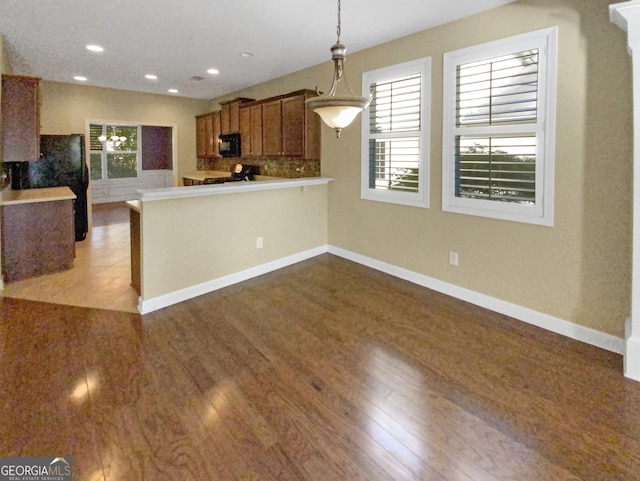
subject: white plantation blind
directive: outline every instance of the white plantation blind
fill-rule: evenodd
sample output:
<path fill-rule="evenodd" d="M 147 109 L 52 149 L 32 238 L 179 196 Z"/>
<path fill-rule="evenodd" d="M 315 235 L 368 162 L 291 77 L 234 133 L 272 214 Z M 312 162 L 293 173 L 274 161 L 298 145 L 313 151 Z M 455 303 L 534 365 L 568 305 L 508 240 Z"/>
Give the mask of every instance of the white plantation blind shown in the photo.
<path fill-rule="evenodd" d="M 469 127 L 487 127 L 514 124 L 536 123 L 537 117 L 538 77 L 538 50 L 534 49 L 458 65 L 456 71 L 456 124 L 460 132 Z M 487 134 L 471 136 L 457 135 L 454 141 L 457 155 L 456 170 L 456 197 L 534 204 L 536 200 L 535 164 L 536 150 L 535 136 L 521 135 L 509 137 L 491 135 L 497 129 L 486 129 Z"/>
<path fill-rule="evenodd" d="M 456 164 L 456 195 L 461 197 L 522 203 L 535 203 L 536 179 L 536 136 L 501 137 L 497 136 L 456 136 L 456 143 L 455 148 L 458 153 L 458 158 Z"/>
<path fill-rule="evenodd" d="M 421 100 L 420 96 L 421 76 L 417 74 L 409 77 L 389 81 L 372 83 L 369 90 L 374 94 L 369 110 L 369 126 L 371 134 L 387 132 L 397 132 L 418 131 L 420 127 Z"/>
<path fill-rule="evenodd" d="M 373 97 L 368 109 L 363 113 L 362 132 L 362 169 L 361 192 L 362 198 L 367 199 L 423 207 L 428 207 L 428 194 L 427 190 L 430 71 L 430 58 L 424 58 L 364 73 L 362 80 L 362 91 L 371 93 Z"/>
<path fill-rule="evenodd" d="M 557 31 L 555 27 L 508 38 L 448 53 L 444 57 L 445 102 L 443 108 L 443 210 L 550 225 L 552 221 L 553 177 L 553 153 L 555 109 L 556 45 Z"/>
<path fill-rule="evenodd" d="M 535 49 L 457 66 L 457 79 L 456 120 L 458 126 L 472 126 L 527 122 L 535 122 L 537 117 L 538 81 L 538 50 Z"/>
<path fill-rule="evenodd" d="M 397 138 L 385 134 L 405 132 L 416 132 L 420 130 L 421 98 L 421 74 L 381 82 L 376 82 L 369 85 L 369 90 L 374 95 L 369 110 L 369 131 L 372 137 L 369 142 L 370 164 L 369 188 L 391 190 L 410 192 L 419 192 L 419 142 L 417 137 Z"/>

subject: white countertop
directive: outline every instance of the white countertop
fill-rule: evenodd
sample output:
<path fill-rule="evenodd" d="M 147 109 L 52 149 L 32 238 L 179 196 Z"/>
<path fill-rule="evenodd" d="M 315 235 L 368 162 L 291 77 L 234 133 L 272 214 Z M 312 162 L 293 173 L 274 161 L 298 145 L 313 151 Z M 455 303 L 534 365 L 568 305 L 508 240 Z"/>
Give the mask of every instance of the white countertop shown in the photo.
<path fill-rule="evenodd" d="M 304 188 L 309 186 L 327 184 L 334 179 L 326 177 L 306 177 L 302 178 L 271 180 L 240 182 L 233 182 L 221 184 L 210 184 L 186 187 L 179 187 L 138 190 L 139 200 L 142 202 L 214 195 L 223 195 L 237 193 L 290 188 Z"/>
<path fill-rule="evenodd" d="M 140 212 L 140 201 L 138 200 L 131 200 L 125 202 L 128 208 L 137 212 Z"/>
<path fill-rule="evenodd" d="M 202 181 L 205 178 L 231 177 L 231 173 L 226 171 L 214 171 L 211 170 L 207 171 L 200 171 L 192 172 L 186 175 L 181 176 L 185 178 Z"/>
<path fill-rule="evenodd" d="M 69 187 L 52 187 L 48 188 L 42 188 L 18 190 L 6 189 L 2 191 L 2 205 L 10 205 L 31 203 L 57 201 L 64 200 L 71 200 L 76 199 L 76 196 Z"/>

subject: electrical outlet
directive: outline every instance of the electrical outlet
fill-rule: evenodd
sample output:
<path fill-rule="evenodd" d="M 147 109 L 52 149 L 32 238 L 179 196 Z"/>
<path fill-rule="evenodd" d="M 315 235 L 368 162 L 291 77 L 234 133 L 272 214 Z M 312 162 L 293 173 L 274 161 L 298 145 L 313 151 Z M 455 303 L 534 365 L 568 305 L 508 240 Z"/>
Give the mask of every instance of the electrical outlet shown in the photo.
<path fill-rule="evenodd" d="M 454 266 L 458 266 L 459 262 L 458 253 L 454 252 L 449 252 L 449 261 L 450 265 Z"/>
<path fill-rule="evenodd" d="M 259 249 L 263 248 L 263 237 L 257 237 L 256 242 L 256 248 Z"/>

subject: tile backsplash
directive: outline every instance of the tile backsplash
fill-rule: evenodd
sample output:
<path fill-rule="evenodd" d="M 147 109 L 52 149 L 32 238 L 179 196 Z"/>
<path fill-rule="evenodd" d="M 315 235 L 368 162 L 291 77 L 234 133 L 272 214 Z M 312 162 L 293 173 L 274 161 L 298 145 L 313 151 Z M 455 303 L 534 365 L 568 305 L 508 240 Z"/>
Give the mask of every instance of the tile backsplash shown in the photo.
<path fill-rule="evenodd" d="M 289 158 L 217 158 L 213 159 L 205 158 L 197 158 L 197 170 L 207 170 L 230 171 L 232 166 L 238 163 L 257 165 L 261 175 L 288 178 L 311 177 L 317 177 L 321 175 L 320 170 L 320 160 L 311 159 Z"/>

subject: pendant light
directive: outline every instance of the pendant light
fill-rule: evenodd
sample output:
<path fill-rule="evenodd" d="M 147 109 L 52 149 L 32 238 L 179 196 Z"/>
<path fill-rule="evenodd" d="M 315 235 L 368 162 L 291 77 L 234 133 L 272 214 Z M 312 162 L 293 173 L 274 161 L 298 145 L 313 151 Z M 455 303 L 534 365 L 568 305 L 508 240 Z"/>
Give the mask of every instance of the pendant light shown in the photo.
<path fill-rule="evenodd" d="M 328 126 L 335 129 L 337 138 L 340 137 L 341 130 L 351 124 L 351 123 L 359 113 L 368 107 L 372 97 L 367 98 L 354 95 L 349 88 L 346 79 L 344 67 L 346 49 L 345 45 L 340 43 L 341 25 L 341 1 L 338 0 L 338 9 L 337 42 L 331 47 L 332 59 L 334 66 L 333 79 L 330 91 L 326 94 L 307 99 L 306 103 L 313 111 L 317 113 Z M 338 95 L 338 86 L 343 77 L 345 86 L 350 95 Z"/>

